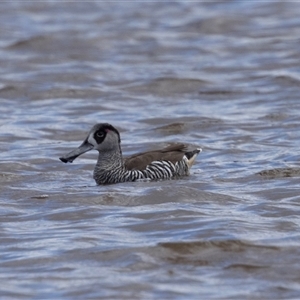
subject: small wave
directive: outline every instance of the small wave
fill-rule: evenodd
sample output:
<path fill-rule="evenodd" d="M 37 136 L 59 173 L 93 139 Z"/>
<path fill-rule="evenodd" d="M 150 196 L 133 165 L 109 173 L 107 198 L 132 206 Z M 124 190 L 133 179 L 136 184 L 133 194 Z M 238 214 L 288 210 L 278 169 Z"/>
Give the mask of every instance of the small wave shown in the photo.
<path fill-rule="evenodd" d="M 259 175 L 265 178 L 276 179 L 276 178 L 295 177 L 299 177 L 300 175 L 300 168 L 276 168 L 274 169 L 264 170 L 257 173 L 257 175 Z"/>

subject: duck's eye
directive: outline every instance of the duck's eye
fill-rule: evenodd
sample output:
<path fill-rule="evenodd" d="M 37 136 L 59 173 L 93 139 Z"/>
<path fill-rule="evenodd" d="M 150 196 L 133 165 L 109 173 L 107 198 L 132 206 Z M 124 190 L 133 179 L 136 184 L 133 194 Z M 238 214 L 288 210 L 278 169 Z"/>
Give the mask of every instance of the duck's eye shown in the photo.
<path fill-rule="evenodd" d="M 104 133 L 101 131 L 99 131 L 96 133 L 97 137 L 102 138 L 104 137 Z"/>

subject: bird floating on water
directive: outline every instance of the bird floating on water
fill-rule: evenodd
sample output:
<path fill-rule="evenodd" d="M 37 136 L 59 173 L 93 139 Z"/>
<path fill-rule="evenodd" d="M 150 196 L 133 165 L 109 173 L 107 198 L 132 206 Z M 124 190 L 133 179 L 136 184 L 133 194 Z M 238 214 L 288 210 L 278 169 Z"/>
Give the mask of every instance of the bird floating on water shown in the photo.
<path fill-rule="evenodd" d="M 159 150 L 150 151 L 136 154 L 127 158 L 123 158 L 120 143 L 121 143 L 119 131 L 107 123 L 100 123 L 93 126 L 88 135 L 81 145 L 76 149 L 61 157 L 60 160 L 65 163 L 74 161 L 77 157 L 86 152 L 94 149 L 99 152 L 98 159 L 94 171 L 93 177 L 98 185 L 103 184 L 109 184 L 134 181 L 143 179 L 150 180 L 170 179 L 186 175 L 189 175 L 189 170 L 194 163 L 197 156 L 203 149 L 197 148 L 191 151 L 187 151 L 187 146 L 183 144 L 175 144 Z"/>

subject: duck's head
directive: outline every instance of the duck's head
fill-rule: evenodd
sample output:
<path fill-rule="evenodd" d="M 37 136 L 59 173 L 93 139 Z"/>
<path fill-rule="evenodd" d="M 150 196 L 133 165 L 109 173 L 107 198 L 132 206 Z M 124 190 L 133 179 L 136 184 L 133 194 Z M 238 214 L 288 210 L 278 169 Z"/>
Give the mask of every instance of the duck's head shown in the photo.
<path fill-rule="evenodd" d="M 61 161 L 65 163 L 69 162 L 73 162 L 76 158 L 82 154 L 91 150 L 97 150 L 101 153 L 102 152 L 107 152 L 117 150 L 119 150 L 120 144 L 120 135 L 117 129 L 116 129 L 111 125 L 107 123 L 100 123 L 93 126 L 88 135 L 81 145 L 76 149 L 65 155 L 59 158 Z"/>

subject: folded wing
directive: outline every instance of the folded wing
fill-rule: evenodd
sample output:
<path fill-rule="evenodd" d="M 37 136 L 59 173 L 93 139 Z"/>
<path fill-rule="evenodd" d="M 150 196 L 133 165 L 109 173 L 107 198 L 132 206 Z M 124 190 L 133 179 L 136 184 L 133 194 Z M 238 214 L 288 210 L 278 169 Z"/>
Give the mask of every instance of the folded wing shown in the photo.
<path fill-rule="evenodd" d="M 169 146 L 160 150 L 157 150 L 140 153 L 136 154 L 125 159 L 125 165 L 126 169 L 131 170 L 145 170 L 147 166 L 148 165 L 152 163 L 154 161 L 170 161 L 173 163 L 175 163 L 182 160 L 187 151 L 187 146 L 183 144 L 173 144 Z"/>

